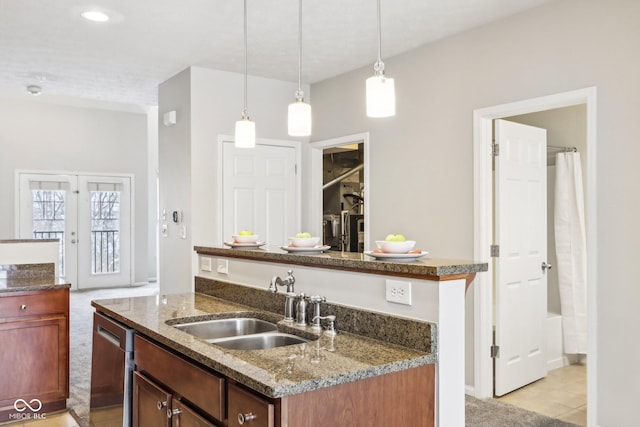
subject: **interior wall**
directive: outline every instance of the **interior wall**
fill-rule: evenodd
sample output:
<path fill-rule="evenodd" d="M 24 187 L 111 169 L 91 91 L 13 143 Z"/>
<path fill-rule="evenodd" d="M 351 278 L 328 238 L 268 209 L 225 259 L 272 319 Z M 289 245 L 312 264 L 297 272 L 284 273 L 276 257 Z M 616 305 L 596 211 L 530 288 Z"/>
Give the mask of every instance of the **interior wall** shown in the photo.
<path fill-rule="evenodd" d="M 187 69 L 159 85 L 158 105 L 159 137 L 158 159 L 159 193 L 158 213 L 159 219 L 159 283 L 160 293 L 165 294 L 187 292 L 192 289 L 191 256 L 192 247 L 191 236 L 192 215 L 191 210 L 191 195 L 190 191 L 191 179 L 190 169 L 191 157 L 191 72 Z M 176 111 L 176 124 L 172 126 L 165 126 L 163 120 L 164 114 L 171 111 Z M 173 222 L 172 213 L 180 209 L 183 213 L 182 223 L 178 224 Z M 185 240 L 179 236 L 180 227 L 184 227 L 187 232 Z"/>
<path fill-rule="evenodd" d="M 581 157 L 583 188 L 583 194 L 588 197 L 585 186 L 587 173 L 586 128 L 586 104 L 504 118 L 507 120 L 536 127 L 547 129 L 547 144 L 560 147 L 576 147 Z M 557 267 L 554 222 L 555 196 L 555 164 L 549 163 L 547 167 L 547 261 Z M 558 273 L 557 268 L 547 269 L 548 294 L 547 292 L 548 311 L 554 313 L 561 314 L 561 309 L 558 282 Z M 558 153 L 554 149 L 547 153 Z"/>
<path fill-rule="evenodd" d="M 133 237 L 135 241 L 134 266 L 136 282 L 145 282 L 156 274 L 150 270 L 147 257 L 148 241 L 148 207 L 147 118 L 144 112 L 128 112 L 53 104 L 46 100 L 30 99 L 25 94 L 23 98 L 1 97 L 0 102 L 0 115 L 2 122 L 0 129 L 0 229 L 0 238 L 13 238 L 15 231 L 15 173 L 16 169 L 34 171 L 75 172 L 93 174 L 123 173 L 135 175 L 135 200 L 134 209 L 135 233 Z"/>
<path fill-rule="evenodd" d="M 636 309 L 640 288 L 631 284 L 629 269 L 640 255 L 640 240 L 629 238 L 640 233 L 637 213 L 640 209 L 640 171 L 638 167 L 640 123 L 636 116 L 640 85 L 637 80 L 640 58 L 637 54 L 640 29 L 635 19 L 640 13 L 640 3 L 629 0 L 602 1 L 558 0 L 518 15 L 422 47 L 397 57 L 385 58 L 386 72 L 396 83 L 397 115 L 391 118 L 369 120 L 365 115 L 365 80 L 371 73 L 370 66 L 312 85 L 315 141 L 369 130 L 371 145 L 371 187 L 368 191 L 372 211 L 370 227 L 373 240 L 399 227 L 433 257 L 471 258 L 473 254 L 473 222 L 472 113 L 476 109 L 595 86 L 598 92 L 597 111 L 597 192 L 598 262 L 597 329 L 598 425 L 632 425 L 635 421 L 635 384 L 627 379 L 640 377 L 640 367 L 633 357 L 640 349 L 640 341 L 628 339 L 627 330 L 619 325 L 640 325 L 640 314 Z M 467 296 L 466 327 L 466 383 L 473 388 L 473 299 L 471 291 Z"/>
<path fill-rule="evenodd" d="M 197 271 L 197 259 L 193 246 L 216 246 L 222 239 L 217 228 L 219 203 L 218 184 L 218 159 L 217 144 L 219 136 L 234 136 L 235 122 L 240 119 L 243 108 L 243 74 L 234 73 L 197 67 L 190 67 L 159 86 L 159 108 L 160 122 L 165 111 L 176 110 L 178 123 L 171 127 L 160 126 L 160 211 L 166 208 L 169 213 L 176 208 L 183 209 L 186 240 L 178 236 L 179 227 L 168 222 L 169 238 L 160 237 L 160 288 L 163 293 L 189 292 L 193 290 L 193 277 Z M 256 138 L 305 141 L 309 138 L 292 138 L 287 135 L 287 106 L 293 99 L 298 83 L 248 76 L 248 109 L 250 117 L 256 124 Z M 302 86 L 303 91 L 309 94 L 309 86 Z"/>

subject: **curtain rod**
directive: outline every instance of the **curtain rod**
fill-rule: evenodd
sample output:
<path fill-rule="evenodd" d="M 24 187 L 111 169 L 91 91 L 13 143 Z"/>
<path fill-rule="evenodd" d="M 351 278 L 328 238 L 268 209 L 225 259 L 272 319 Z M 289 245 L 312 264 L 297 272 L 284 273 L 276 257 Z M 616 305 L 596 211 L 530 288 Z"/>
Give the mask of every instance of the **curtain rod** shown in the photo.
<path fill-rule="evenodd" d="M 560 150 L 558 151 L 565 152 L 576 152 L 578 151 L 576 147 L 575 146 L 571 147 L 564 147 L 549 145 L 547 145 L 547 149 Z"/>

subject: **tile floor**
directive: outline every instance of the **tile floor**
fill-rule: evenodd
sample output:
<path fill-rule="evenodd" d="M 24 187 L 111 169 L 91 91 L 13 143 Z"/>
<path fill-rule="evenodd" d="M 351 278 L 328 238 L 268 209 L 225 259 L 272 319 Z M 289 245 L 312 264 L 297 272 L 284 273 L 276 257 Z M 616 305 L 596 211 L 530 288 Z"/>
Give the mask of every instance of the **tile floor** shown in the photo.
<path fill-rule="evenodd" d="M 47 415 L 46 419 L 31 421 L 20 422 L 18 421 L 12 423 L 2 424 L 2 426 L 11 427 L 80 427 L 80 426 L 70 413 L 65 411 L 60 413 L 52 414 Z"/>
<path fill-rule="evenodd" d="M 547 377 L 496 399 L 503 402 L 581 426 L 587 426 L 587 395 L 586 362 L 566 366 L 549 372 Z"/>

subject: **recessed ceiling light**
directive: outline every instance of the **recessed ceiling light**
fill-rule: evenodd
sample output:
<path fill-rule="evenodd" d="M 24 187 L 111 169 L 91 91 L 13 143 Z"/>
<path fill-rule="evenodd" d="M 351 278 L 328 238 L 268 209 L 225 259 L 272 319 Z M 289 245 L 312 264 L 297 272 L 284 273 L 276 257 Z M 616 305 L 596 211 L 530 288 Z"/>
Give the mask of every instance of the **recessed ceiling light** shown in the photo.
<path fill-rule="evenodd" d="M 108 15 L 102 12 L 94 10 L 89 10 L 91 11 L 86 11 L 82 13 L 81 14 L 82 17 L 88 20 L 96 22 L 105 22 L 109 20 L 110 18 Z"/>

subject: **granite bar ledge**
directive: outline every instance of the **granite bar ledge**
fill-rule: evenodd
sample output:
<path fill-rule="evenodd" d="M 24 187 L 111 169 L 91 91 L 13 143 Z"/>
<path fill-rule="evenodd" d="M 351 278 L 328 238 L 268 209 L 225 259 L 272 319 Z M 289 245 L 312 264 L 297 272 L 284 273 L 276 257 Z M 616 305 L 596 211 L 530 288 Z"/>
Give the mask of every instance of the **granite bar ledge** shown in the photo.
<path fill-rule="evenodd" d="M 361 253 L 327 252 L 315 255 L 290 254 L 282 250 L 264 249 L 236 249 L 212 247 L 195 246 L 194 250 L 200 255 L 241 259 L 268 262 L 298 265 L 346 271 L 439 281 L 462 279 L 467 279 L 467 286 L 473 279 L 476 273 L 488 271 L 488 264 L 474 261 L 442 259 L 424 258 L 409 262 L 380 261 Z"/>

